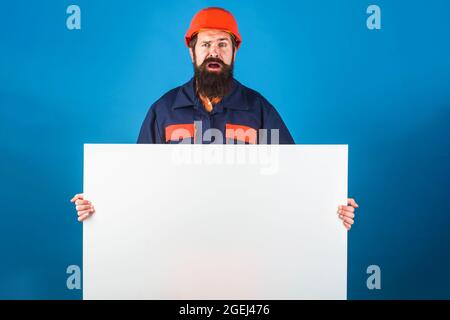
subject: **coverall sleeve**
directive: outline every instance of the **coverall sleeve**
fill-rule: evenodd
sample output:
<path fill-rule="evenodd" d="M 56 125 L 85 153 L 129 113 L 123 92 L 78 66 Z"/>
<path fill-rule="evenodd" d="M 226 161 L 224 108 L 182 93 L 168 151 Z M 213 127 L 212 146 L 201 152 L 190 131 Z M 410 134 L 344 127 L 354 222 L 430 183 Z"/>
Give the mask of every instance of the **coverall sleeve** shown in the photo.
<path fill-rule="evenodd" d="M 164 143 L 159 130 L 157 122 L 156 115 L 153 105 L 149 110 L 144 120 L 140 130 L 139 136 L 137 142 L 139 144 L 160 144 Z"/>
<path fill-rule="evenodd" d="M 268 130 L 268 144 L 277 143 L 271 141 L 271 137 L 270 130 L 273 129 L 279 129 L 279 144 L 295 144 L 294 140 L 289 131 L 287 127 L 281 117 L 277 111 L 265 98 L 261 96 L 263 107 L 264 112 L 263 113 L 263 128 Z"/>

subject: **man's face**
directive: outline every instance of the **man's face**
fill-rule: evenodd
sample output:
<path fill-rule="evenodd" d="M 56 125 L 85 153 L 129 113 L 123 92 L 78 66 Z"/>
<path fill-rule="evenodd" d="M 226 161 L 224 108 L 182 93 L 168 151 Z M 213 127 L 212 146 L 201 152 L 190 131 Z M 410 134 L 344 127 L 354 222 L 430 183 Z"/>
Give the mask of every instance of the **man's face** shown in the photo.
<path fill-rule="evenodd" d="M 193 63 L 199 68 L 205 60 L 209 58 L 215 58 L 220 60 L 226 65 L 230 66 L 234 60 L 236 54 L 234 50 L 230 34 L 220 30 L 206 30 L 198 33 L 197 38 L 197 42 L 194 49 L 190 49 L 190 52 Z M 206 71 L 219 73 L 223 70 L 223 66 L 219 63 L 210 62 L 205 65 Z"/>
<path fill-rule="evenodd" d="M 200 95 L 210 98 L 218 97 L 221 98 L 227 95 L 232 87 L 233 75 L 233 68 L 235 52 L 230 34 L 226 32 L 217 30 L 209 30 L 200 32 L 197 36 L 197 41 L 195 47 L 190 49 L 190 52 L 194 67 L 194 71 L 195 83 L 197 91 Z"/>

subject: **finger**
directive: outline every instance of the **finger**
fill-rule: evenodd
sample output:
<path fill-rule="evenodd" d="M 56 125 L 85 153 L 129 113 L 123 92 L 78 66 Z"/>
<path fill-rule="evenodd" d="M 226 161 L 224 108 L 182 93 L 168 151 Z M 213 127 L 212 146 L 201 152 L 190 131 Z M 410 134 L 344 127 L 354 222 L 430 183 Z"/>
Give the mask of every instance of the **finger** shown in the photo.
<path fill-rule="evenodd" d="M 94 209 L 91 209 L 87 210 L 79 211 L 77 212 L 78 216 L 81 216 L 85 214 L 90 214 L 95 212 Z"/>
<path fill-rule="evenodd" d="M 353 219 L 355 216 L 356 215 L 352 212 L 346 211 L 342 211 L 340 214 L 346 217 L 351 218 Z"/>
<path fill-rule="evenodd" d="M 76 208 L 77 212 L 78 211 L 88 210 L 92 208 L 92 206 L 90 205 L 77 205 Z"/>
<path fill-rule="evenodd" d="M 84 214 L 84 215 L 78 217 L 78 221 L 80 221 L 80 222 L 85 220 L 86 219 L 90 216 L 89 212 L 88 214 Z"/>
<path fill-rule="evenodd" d="M 339 211 L 347 211 L 354 212 L 355 210 L 355 208 L 351 206 L 339 206 L 338 212 Z"/>
<path fill-rule="evenodd" d="M 339 213 L 338 218 L 350 224 L 353 224 L 354 222 L 355 221 L 351 218 L 345 216 L 341 214 L 340 215 Z"/>
<path fill-rule="evenodd" d="M 353 225 L 354 224 L 354 220 L 345 216 L 341 215 L 338 217 L 345 222 L 351 225 Z"/>
<path fill-rule="evenodd" d="M 345 222 L 343 222 L 343 224 L 347 230 L 350 230 L 352 226 L 349 224 Z"/>
<path fill-rule="evenodd" d="M 83 199 L 83 194 L 77 194 L 69 201 L 74 202 L 79 199 Z"/>
<path fill-rule="evenodd" d="M 349 205 L 355 208 L 358 208 L 359 206 L 353 198 L 348 198 L 347 203 Z"/>
<path fill-rule="evenodd" d="M 76 200 L 75 203 L 75 205 L 91 205 L 91 202 L 87 200 Z"/>

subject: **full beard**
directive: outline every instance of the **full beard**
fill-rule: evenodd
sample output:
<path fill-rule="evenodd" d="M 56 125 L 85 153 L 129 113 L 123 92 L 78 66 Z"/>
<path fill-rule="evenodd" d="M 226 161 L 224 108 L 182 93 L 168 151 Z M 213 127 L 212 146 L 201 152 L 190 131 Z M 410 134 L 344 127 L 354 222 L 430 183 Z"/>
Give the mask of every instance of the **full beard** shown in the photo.
<path fill-rule="evenodd" d="M 233 60 L 231 65 L 227 65 L 217 58 L 206 58 L 199 67 L 194 60 L 194 75 L 197 92 L 201 95 L 210 98 L 216 98 L 214 97 L 222 98 L 226 96 L 230 91 L 232 87 L 233 75 Z M 221 65 L 221 70 L 217 72 L 213 71 L 209 71 L 206 66 L 212 62 L 217 63 Z"/>

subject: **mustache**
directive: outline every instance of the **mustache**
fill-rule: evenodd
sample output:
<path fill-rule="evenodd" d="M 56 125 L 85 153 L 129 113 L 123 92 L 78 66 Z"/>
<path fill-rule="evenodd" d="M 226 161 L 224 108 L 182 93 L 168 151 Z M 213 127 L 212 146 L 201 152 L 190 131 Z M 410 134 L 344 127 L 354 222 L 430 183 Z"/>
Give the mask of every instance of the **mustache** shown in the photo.
<path fill-rule="evenodd" d="M 221 60 L 222 59 L 211 57 L 207 58 L 206 58 L 201 65 L 201 67 L 207 67 L 205 66 L 209 63 L 217 63 L 221 65 L 223 67 L 227 65 Z"/>

